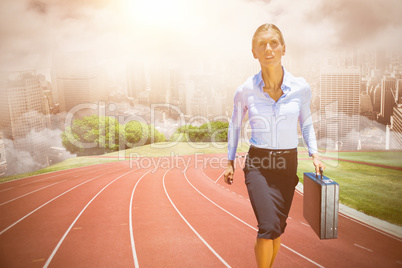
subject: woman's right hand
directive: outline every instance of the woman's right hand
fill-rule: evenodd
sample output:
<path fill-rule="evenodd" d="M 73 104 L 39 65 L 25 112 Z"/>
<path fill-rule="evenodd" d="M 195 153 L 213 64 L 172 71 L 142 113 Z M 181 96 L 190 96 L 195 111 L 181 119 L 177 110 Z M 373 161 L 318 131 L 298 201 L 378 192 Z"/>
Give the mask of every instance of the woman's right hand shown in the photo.
<path fill-rule="evenodd" d="M 234 160 L 228 160 L 227 168 L 226 169 L 224 173 L 224 180 L 227 184 L 231 185 L 233 183 L 234 171 Z"/>

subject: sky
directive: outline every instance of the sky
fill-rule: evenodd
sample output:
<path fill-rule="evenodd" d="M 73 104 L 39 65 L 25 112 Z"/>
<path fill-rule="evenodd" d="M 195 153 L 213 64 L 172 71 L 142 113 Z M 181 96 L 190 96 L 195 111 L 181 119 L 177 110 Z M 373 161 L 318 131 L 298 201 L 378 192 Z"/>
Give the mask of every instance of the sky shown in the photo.
<path fill-rule="evenodd" d="M 300 1 L 280 0 L 158 0 L 0 0 L 0 70 L 13 71 L 51 68 L 51 59 L 54 52 L 61 51 L 91 51 L 99 54 L 101 63 L 112 66 L 128 60 L 150 58 L 163 62 L 175 62 L 179 64 L 196 65 L 198 61 L 207 58 L 222 62 L 233 61 L 253 60 L 251 52 L 251 37 L 259 25 L 266 23 L 273 23 L 281 29 L 285 38 L 289 57 L 307 57 L 340 49 L 359 48 L 369 48 L 400 49 L 402 40 L 402 17 L 399 13 L 402 8 L 402 0 L 304 0 Z"/>

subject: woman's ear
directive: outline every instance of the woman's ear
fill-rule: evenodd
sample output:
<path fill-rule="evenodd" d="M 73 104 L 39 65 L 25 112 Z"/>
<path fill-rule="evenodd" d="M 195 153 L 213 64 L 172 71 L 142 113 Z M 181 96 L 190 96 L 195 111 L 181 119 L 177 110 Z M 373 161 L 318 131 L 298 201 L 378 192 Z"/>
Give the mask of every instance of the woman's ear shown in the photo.
<path fill-rule="evenodd" d="M 257 59 L 257 57 L 254 51 L 254 49 L 252 49 L 252 53 L 254 58 Z"/>
<path fill-rule="evenodd" d="M 283 50 L 282 55 L 285 55 L 286 53 L 286 47 L 287 46 L 283 45 Z"/>

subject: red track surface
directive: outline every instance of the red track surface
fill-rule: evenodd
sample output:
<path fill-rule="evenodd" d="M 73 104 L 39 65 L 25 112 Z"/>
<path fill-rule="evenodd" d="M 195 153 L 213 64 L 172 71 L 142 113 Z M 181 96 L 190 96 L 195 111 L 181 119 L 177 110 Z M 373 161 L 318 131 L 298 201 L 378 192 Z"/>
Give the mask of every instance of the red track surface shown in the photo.
<path fill-rule="evenodd" d="M 223 155 L 183 156 L 180 161 L 172 159 L 170 167 L 165 162 L 157 169 L 152 164 L 145 169 L 135 165 L 130 168 L 130 161 L 117 162 L 50 173 L 0 184 L 0 267 L 150 267 L 255 267 L 253 248 L 256 235 L 256 221 L 249 203 L 241 167 L 237 168 L 233 185 L 229 186 L 223 183 L 222 168 L 213 160 Z M 402 267 L 402 240 L 363 224 L 340 214 L 338 239 L 320 241 L 303 218 L 301 194 L 296 192 L 286 232 L 282 237 L 283 244 L 274 267 Z M 151 159 L 145 159 L 142 164 L 150 163 Z"/>

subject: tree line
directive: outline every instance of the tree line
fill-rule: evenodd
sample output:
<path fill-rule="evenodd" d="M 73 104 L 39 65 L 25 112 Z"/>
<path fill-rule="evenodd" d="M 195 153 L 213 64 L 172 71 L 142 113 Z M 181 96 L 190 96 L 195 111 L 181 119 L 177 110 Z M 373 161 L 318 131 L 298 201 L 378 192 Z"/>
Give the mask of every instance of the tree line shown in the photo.
<path fill-rule="evenodd" d="M 62 144 L 69 152 L 80 156 L 89 155 L 98 155 L 117 151 L 154 143 L 167 141 L 165 135 L 157 130 L 153 125 L 137 121 L 131 121 L 121 125 L 114 117 L 92 115 L 74 120 L 71 126 L 67 127 L 61 135 L 62 139 Z M 187 125 L 178 128 L 168 141 L 173 142 L 184 141 L 199 142 L 227 142 L 227 135 L 228 123 L 217 121 L 212 121 L 199 126 Z"/>

